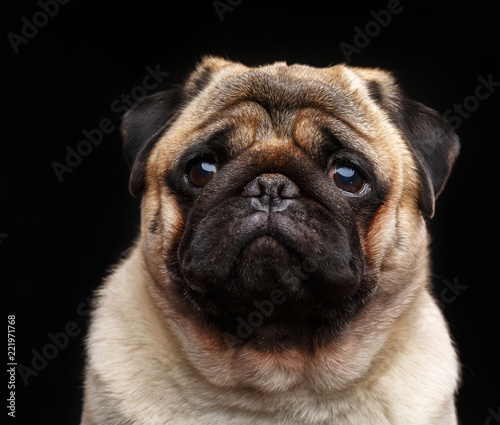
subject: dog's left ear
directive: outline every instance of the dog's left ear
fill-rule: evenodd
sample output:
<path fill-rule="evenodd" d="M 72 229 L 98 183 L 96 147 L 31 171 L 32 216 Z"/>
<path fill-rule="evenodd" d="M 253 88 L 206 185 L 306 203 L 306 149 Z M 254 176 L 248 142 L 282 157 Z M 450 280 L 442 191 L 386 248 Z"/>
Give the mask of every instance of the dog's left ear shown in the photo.
<path fill-rule="evenodd" d="M 435 201 L 443 189 L 459 152 L 459 138 L 445 120 L 434 110 L 420 103 L 407 98 L 397 84 L 395 78 L 388 72 L 376 69 L 353 68 L 365 80 L 369 95 L 380 107 L 385 110 L 404 136 L 416 160 L 421 176 L 421 187 L 419 201 L 419 206 L 424 215 L 430 217 L 434 216 Z"/>
<path fill-rule="evenodd" d="M 435 201 L 442 191 L 451 171 L 460 149 L 458 136 L 443 118 L 434 110 L 416 101 L 403 97 L 397 105 L 392 117 L 404 134 L 411 149 L 418 163 L 421 174 L 422 187 L 420 197 L 420 208 L 425 215 L 432 218 L 435 210 Z"/>

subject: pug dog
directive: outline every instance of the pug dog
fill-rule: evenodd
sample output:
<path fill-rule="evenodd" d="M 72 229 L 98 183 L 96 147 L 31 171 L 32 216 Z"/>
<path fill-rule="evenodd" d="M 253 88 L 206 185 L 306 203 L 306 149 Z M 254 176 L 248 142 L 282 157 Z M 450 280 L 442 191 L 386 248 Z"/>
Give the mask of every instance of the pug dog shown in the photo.
<path fill-rule="evenodd" d="M 255 68 L 216 57 L 205 57 L 181 86 L 149 96 L 124 115 L 122 126 L 125 155 L 131 167 L 130 193 L 141 198 L 141 228 L 134 247 L 97 292 L 88 336 L 82 425 L 216 425 L 313 425 L 456 425 L 455 398 L 460 367 L 448 327 L 431 293 L 427 220 L 434 215 L 435 200 L 443 188 L 459 150 L 458 137 L 435 111 L 406 97 L 391 74 L 382 70 L 352 67 L 342 64 L 322 69 L 281 62 Z"/>

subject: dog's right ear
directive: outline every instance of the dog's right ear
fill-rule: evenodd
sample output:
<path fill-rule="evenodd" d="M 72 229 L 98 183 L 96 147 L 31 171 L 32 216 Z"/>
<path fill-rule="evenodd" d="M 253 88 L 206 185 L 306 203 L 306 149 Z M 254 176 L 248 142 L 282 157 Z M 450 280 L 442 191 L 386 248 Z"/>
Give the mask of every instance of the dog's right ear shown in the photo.
<path fill-rule="evenodd" d="M 146 163 L 150 153 L 155 144 L 176 118 L 178 112 L 188 103 L 208 86 L 214 74 L 221 69 L 234 63 L 218 57 L 204 56 L 195 69 L 181 86 L 146 97 L 126 112 L 122 120 L 121 131 L 124 142 L 124 151 L 126 160 L 131 170 L 129 185 L 129 191 L 134 196 L 138 196 L 143 192 Z"/>
<path fill-rule="evenodd" d="M 121 129 L 124 145 L 124 150 L 125 158 L 131 170 L 129 185 L 129 191 L 134 197 L 138 196 L 142 193 L 144 185 L 144 176 L 147 160 L 150 153 L 155 144 L 171 123 L 176 113 L 181 108 L 183 96 L 181 87 L 163 91 L 147 97 L 139 102 L 126 112 L 122 120 Z"/>

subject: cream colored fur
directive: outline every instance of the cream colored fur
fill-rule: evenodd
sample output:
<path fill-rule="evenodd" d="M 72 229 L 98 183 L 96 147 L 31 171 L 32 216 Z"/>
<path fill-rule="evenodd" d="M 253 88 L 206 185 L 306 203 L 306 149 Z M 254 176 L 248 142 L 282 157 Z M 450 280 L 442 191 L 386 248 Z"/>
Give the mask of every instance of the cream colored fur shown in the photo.
<path fill-rule="evenodd" d="M 388 321 L 386 316 L 380 323 L 371 323 L 382 331 L 363 334 L 361 339 L 368 342 L 343 364 L 331 364 L 327 357 L 319 355 L 293 372 L 291 377 L 279 366 L 280 355 L 276 355 L 275 364 L 267 368 L 266 376 L 259 379 L 273 382 L 282 389 L 261 392 L 253 388 L 239 388 L 239 382 L 216 386 L 204 375 L 199 363 L 209 362 L 223 378 L 232 366 L 221 359 L 197 358 L 196 348 L 191 347 L 192 353 L 183 352 L 178 330 L 163 316 L 148 289 L 151 283 L 142 258 L 141 247 L 137 246 L 128 259 L 119 266 L 99 291 L 88 344 L 89 352 L 87 390 L 82 425 L 166 424 L 187 425 L 229 424 L 234 425 L 276 424 L 395 425 L 455 425 L 454 394 L 458 370 L 456 356 L 441 313 L 424 285 L 419 285 L 419 289 L 405 311 Z M 363 318 L 371 315 L 368 307 L 351 327 L 363 326 Z M 189 340 L 190 336 L 187 329 L 180 337 Z M 352 356 L 346 348 L 345 356 Z"/>

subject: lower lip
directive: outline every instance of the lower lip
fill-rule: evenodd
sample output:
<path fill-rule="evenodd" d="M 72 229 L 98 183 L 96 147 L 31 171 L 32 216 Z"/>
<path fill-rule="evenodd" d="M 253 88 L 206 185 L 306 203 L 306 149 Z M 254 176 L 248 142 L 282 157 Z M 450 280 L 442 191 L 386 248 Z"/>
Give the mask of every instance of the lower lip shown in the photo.
<path fill-rule="evenodd" d="M 282 246 L 275 238 L 269 235 L 264 235 L 258 237 L 249 243 L 249 247 L 251 245 L 254 249 L 271 250 L 275 250 L 277 247 Z"/>
<path fill-rule="evenodd" d="M 264 235 L 256 238 L 249 243 L 244 250 L 244 255 L 246 258 L 265 257 L 270 257 L 286 263 L 296 260 L 299 256 L 285 245 L 275 238 L 269 235 Z"/>

